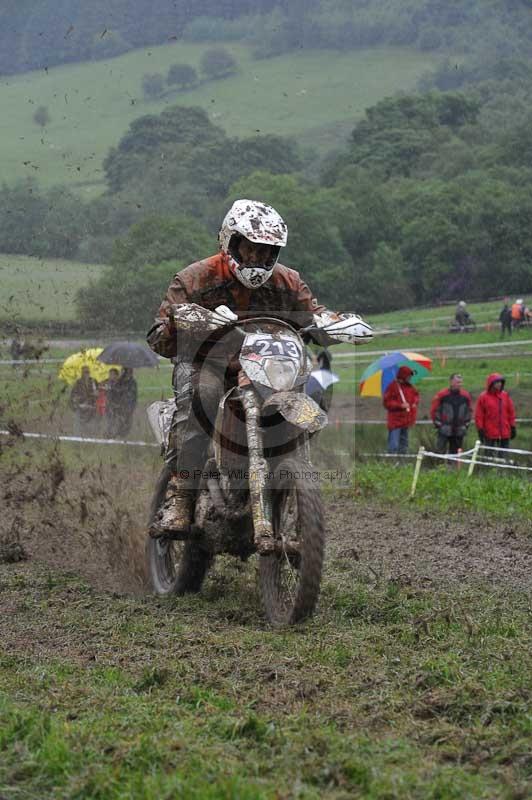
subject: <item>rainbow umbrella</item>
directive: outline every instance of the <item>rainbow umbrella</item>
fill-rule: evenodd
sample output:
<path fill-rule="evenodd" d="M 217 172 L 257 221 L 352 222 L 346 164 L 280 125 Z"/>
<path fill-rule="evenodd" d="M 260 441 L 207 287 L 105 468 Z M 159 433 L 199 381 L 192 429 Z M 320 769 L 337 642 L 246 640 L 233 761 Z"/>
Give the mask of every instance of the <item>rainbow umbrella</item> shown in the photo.
<path fill-rule="evenodd" d="M 396 377 L 398 371 L 401 366 L 408 366 L 413 370 L 414 374 L 411 379 L 411 383 L 417 383 L 425 377 L 432 368 L 432 360 L 421 354 L 409 351 L 396 351 L 380 358 L 367 367 L 361 377 L 359 386 L 361 396 L 370 396 L 381 397 L 391 383 Z"/>
<path fill-rule="evenodd" d="M 117 365 L 107 364 L 98 360 L 98 356 L 103 352 L 103 348 L 96 347 L 83 350 L 68 357 L 64 362 L 59 372 L 58 377 L 69 385 L 73 385 L 81 376 L 82 367 L 88 366 L 90 371 L 91 377 L 98 382 L 108 379 L 110 368 L 120 369 Z"/>

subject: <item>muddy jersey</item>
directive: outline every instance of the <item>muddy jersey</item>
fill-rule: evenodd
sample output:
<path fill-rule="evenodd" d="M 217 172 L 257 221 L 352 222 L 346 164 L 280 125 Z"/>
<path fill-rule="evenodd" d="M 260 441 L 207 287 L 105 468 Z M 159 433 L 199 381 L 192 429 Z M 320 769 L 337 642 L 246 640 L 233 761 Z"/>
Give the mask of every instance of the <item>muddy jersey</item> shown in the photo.
<path fill-rule="evenodd" d="M 174 304 L 193 303 L 212 310 L 221 305 L 227 306 L 241 319 L 262 316 L 271 317 L 285 321 L 298 328 L 312 324 L 313 314 L 323 312 L 326 308 L 319 304 L 308 287 L 299 276 L 298 272 L 280 264 L 276 265 L 270 279 L 261 287 L 250 289 L 246 287 L 235 278 L 230 270 L 227 257 L 222 253 L 192 264 L 176 274 L 161 305 L 154 325 L 148 333 L 148 343 L 155 352 L 166 357 L 191 358 L 195 361 L 200 361 L 212 352 L 212 343 L 217 337 L 216 333 L 209 335 L 204 344 L 191 350 L 191 342 L 185 337 L 178 338 L 171 319 L 171 309 Z"/>

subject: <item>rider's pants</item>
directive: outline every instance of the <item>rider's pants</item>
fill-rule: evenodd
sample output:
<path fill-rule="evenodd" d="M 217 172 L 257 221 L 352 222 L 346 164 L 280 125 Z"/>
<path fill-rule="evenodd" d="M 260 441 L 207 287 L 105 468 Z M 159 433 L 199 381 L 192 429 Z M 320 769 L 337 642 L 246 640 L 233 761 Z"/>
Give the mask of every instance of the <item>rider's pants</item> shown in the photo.
<path fill-rule="evenodd" d="M 173 378 L 174 395 L 176 408 L 173 416 L 165 459 L 171 467 L 174 474 L 178 474 L 182 479 L 190 481 L 191 488 L 197 488 L 201 471 L 205 463 L 208 447 L 211 439 L 219 401 L 224 393 L 224 368 L 217 364 L 199 365 L 180 360 L 174 367 Z"/>

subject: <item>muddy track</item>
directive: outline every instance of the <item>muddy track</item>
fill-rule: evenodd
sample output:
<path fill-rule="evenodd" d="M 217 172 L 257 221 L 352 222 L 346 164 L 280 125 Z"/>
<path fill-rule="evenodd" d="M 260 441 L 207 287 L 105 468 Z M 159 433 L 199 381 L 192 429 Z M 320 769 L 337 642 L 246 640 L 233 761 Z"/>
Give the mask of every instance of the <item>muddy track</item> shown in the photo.
<path fill-rule="evenodd" d="M 74 476 L 61 473 L 60 465 L 51 461 L 48 473 L 32 481 L 19 473 L 5 483 L 2 492 L 6 508 L 0 519 L 0 544 L 18 543 L 28 555 L 30 562 L 55 570 L 72 572 L 83 577 L 99 590 L 136 594 L 147 591 L 144 567 L 145 517 L 149 502 L 150 484 L 144 475 L 104 473 L 99 469 Z M 404 509 L 382 509 L 338 495 L 326 502 L 327 547 L 326 568 L 329 579 L 349 565 L 357 574 L 395 580 L 415 586 L 470 582 L 509 586 L 519 590 L 532 588 L 532 538 L 525 522 L 490 521 L 470 513 L 452 518 Z"/>
<path fill-rule="evenodd" d="M 496 521 L 491 522 L 474 514 L 449 519 L 429 513 L 400 510 L 385 510 L 367 505 L 354 505 L 340 500 L 334 500 L 328 503 L 327 516 L 329 521 L 328 552 L 330 560 L 355 559 L 361 568 L 377 576 L 418 586 L 427 584 L 472 583 L 502 584 L 517 589 L 532 589 L 532 539 L 527 524 Z"/>

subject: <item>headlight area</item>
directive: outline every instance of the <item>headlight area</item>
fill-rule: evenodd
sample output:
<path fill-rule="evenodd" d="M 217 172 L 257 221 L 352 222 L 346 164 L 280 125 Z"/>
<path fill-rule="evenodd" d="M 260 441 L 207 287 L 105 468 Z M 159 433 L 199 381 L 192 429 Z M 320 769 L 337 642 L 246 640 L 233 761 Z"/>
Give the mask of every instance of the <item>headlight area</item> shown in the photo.
<path fill-rule="evenodd" d="M 272 388 L 278 391 L 286 391 L 292 389 L 295 383 L 298 372 L 298 365 L 291 360 L 277 359 L 271 359 L 263 368 Z"/>

